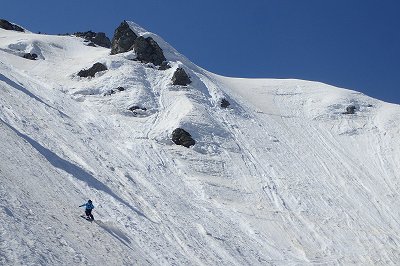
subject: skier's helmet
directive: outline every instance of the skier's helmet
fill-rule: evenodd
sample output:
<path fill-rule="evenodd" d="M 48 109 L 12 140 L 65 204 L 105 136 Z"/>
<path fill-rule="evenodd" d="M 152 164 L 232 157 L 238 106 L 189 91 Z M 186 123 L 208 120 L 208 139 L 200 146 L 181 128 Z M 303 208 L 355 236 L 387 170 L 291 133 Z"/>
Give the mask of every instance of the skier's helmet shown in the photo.
<path fill-rule="evenodd" d="M 88 200 L 88 203 L 92 203 L 92 201 L 90 200 Z"/>

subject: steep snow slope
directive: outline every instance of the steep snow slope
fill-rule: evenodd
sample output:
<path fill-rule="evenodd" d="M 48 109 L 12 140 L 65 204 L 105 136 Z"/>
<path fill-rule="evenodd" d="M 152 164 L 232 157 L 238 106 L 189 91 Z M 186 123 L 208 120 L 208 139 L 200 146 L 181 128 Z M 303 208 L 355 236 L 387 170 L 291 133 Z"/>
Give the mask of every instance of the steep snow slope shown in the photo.
<path fill-rule="evenodd" d="M 368 97 L 359 93 L 314 82 L 295 80 L 245 79 L 221 77 L 197 67 L 158 37 L 130 22 L 131 28 L 140 35 L 151 36 L 159 43 L 172 67 L 164 72 L 132 60 L 134 52 L 110 56 L 108 49 L 85 46 L 82 39 L 66 36 L 50 36 L 0 30 L 0 136 L 2 144 L 0 151 L 0 264 L 48 264 L 165 265 L 223 265 L 396 264 L 400 258 L 399 167 L 399 133 L 400 108 Z M 174 145 L 171 140 L 171 133 L 178 126 L 190 131 L 197 144 L 189 149 Z M 171 77 L 177 67 L 183 67 L 194 81 L 187 87 L 171 86 Z M 78 70 L 90 67 L 95 62 L 105 63 L 109 70 L 88 79 L 76 77 Z M 89 198 L 94 201 L 96 222 L 90 223 L 79 217 L 83 210 L 77 207 Z M 39 54 L 39 61 L 30 61 L 20 57 L 25 51 Z M 350 103 L 359 108 L 354 115 L 342 114 Z M 135 104 L 148 109 L 134 114 L 126 109 Z M 223 110 L 219 105 L 220 98 L 226 98 L 232 105 Z M 109 90 L 123 85 L 125 91 L 105 96 Z"/>

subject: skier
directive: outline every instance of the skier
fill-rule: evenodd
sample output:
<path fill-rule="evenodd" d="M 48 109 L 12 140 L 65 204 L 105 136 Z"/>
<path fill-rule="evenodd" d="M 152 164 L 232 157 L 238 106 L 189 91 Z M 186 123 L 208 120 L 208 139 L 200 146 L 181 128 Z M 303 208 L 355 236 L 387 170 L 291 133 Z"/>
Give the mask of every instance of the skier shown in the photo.
<path fill-rule="evenodd" d="M 94 218 L 92 214 L 93 213 L 91 213 L 94 208 L 94 205 L 93 205 L 91 200 L 88 200 L 88 202 L 79 206 L 80 207 L 86 206 L 85 207 L 85 213 L 87 217 L 87 219 L 95 220 L 94 219 Z"/>

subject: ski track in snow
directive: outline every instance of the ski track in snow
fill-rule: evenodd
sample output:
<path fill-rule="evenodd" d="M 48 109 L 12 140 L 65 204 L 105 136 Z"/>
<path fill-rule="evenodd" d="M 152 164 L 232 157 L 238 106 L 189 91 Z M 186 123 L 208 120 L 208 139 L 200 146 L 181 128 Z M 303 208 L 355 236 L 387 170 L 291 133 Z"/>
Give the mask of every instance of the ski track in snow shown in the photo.
<path fill-rule="evenodd" d="M 162 71 L 130 59 L 131 53 L 109 56 L 109 49 L 86 47 L 81 39 L 69 36 L 50 36 L 0 30 L 0 134 L 3 145 L 0 151 L 0 265 L 7 265 L 196 265 L 395 265 L 400 260 L 399 165 L 399 106 L 385 103 L 355 92 L 316 82 L 293 80 L 227 78 L 210 73 L 196 66 L 160 38 L 130 22 L 132 28 L 145 36 L 152 36 L 161 46 L 172 68 Z M 179 126 L 187 129 L 196 141 L 196 145 L 189 149 L 172 144 L 170 133 Z M 78 70 L 90 67 L 95 62 L 105 63 L 109 70 L 88 79 L 76 77 Z M 171 79 L 176 67 L 184 67 L 193 82 L 188 86 L 172 86 Z M 93 199 L 95 221 L 90 222 L 80 218 L 83 210 L 78 207 L 89 198 Z M 39 60 L 31 61 L 19 57 L 28 51 L 39 54 Z M 354 115 L 343 114 L 349 104 L 354 104 L 358 109 Z M 129 112 L 128 108 L 134 105 L 146 107 L 147 111 Z M 232 103 L 227 109 L 220 108 L 219 102 L 223 97 Z M 125 91 L 107 95 L 110 90 L 123 85 Z"/>

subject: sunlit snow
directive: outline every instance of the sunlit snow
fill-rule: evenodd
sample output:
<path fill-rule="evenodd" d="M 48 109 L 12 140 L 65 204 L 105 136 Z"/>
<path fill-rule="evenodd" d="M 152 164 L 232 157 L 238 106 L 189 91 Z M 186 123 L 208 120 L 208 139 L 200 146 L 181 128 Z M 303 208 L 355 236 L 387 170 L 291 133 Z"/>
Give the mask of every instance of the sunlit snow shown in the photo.
<path fill-rule="evenodd" d="M 109 49 L 85 46 L 83 39 L 70 36 L 53 36 L 0 30 L 0 265 L 300 265 L 397 264 L 400 260 L 400 140 L 400 108 L 356 92 L 310 81 L 273 79 L 243 79 L 218 76 L 196 66 L 156 35 L 130 22 L 131 28 L 139 34 L 153 37 L 163 50 L 172 67 L 165 72 L 133 60 L 134 51 L 111 56 Z M 175 145 L 171 140 L 171 132 L 178 127 L 186 129 L 197 142 L 191 149 Z M 171 85 L 171 77 L 178 67 L 184 68 L 193 82 L 187 87 Z M 95 78 L 80 78 L 75 74 L 97 62 L 105 64 L 109 70 L 96 74 Z M 83 211 L 79 206 L 89 199 L 93 199 L 95 221 L 91 223 L 79 217 Z M 29 52 L 38 54 L 36 62 L 20 56 Z M 133 104 L 147 108 L 134 113 L 128 110 Z M 356 114 L 344 114 L 348 105 L 356 106 Z M 228 108 L 219 107 L 222 97 L 231 102 Z M 126 89 L 107 96 L 110 90 L 121 86 Z"/>

